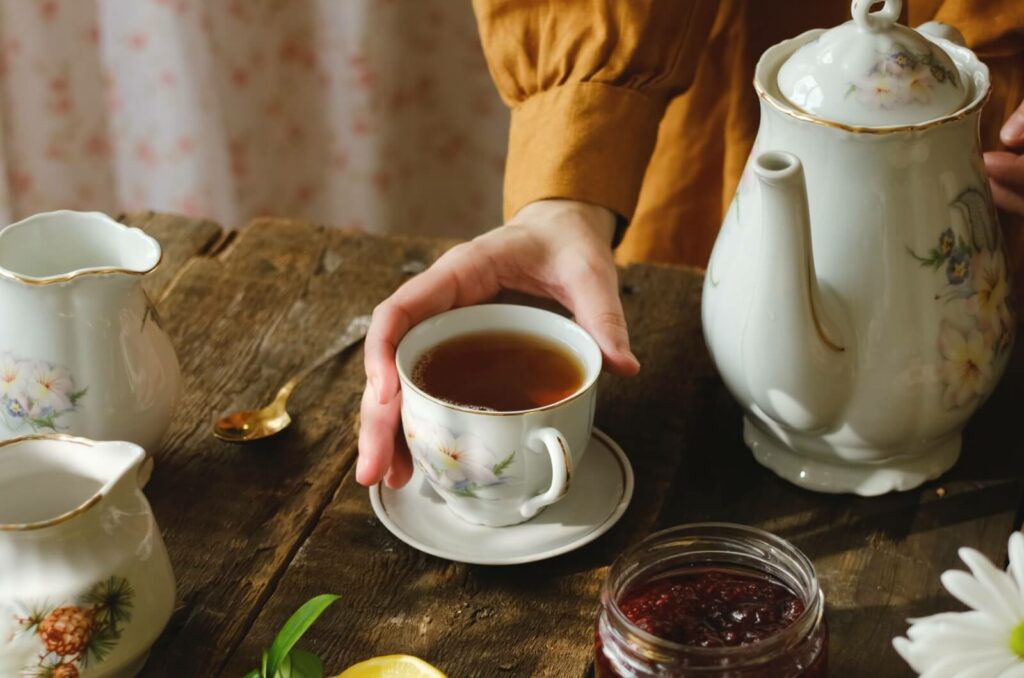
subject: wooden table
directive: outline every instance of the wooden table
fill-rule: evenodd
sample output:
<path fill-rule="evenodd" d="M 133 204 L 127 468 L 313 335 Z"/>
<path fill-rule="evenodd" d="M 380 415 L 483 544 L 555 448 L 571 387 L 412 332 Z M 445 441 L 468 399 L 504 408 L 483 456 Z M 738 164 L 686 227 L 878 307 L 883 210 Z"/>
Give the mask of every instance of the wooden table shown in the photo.
<path fill-rule="evenodd" d="M 969 428 L 963 459 L 948 476 L 919 490 L 872 499 L 815 494 L 797 489 L 756 464 L 741 441 L 740 412 L 717 376 L 703 344 L 699 318 L 701 271 L 636 265 L 621 272 L 623 299 L 642 373 L 631 381 L 604 376 L 596 423 L 624 447 L 636 471 L 636 492 L 627 514 L 610 533 L 575 553 L 537 564 L 514 567 L 481 567 L 452 563 L 417 552 L 391 536 L 372 513 L 367 491 L 354 481 L 358 405 L 364 379 L 360 352 L 307 381 L 291 400 L 296 424 L 277 439 L 242 448 L 219 442 L 209 434 L 214 414 L 268 401 L 281 382 L 320 353 L 353 315 L 367 313 L 407 277 L 401 266 L 410 261 L 430 262 L 453 243 L 424 238 L 372 236 L 284 220 L 260 219 L 231 234 L 212 223 L 168 215 L 138 214 L 122 218 L 156 235 L 166 248 L 165 264 L 147 284 L 179 353 L 184 373 L 184 394 L 147 490 L 167 543 L 179 585 L 177 609 L 143 673 L 147 676 L 239 676 L 254 666 L 282 623 L 305 599 L 328 591 L 343 596 L 302 641 L 335 671 L 366 657 L 399 652 L 419 655 L 454 676 L 583 676 L 588 670 L 599 589 L 611 559 L 654 528 L 715 519 L 753 524 L 792 540 L 815 561 L 827 597 L 833 676 L 909 676 L 889 641 L 906 629 L 905 618 L 956 607 L 939 583 L 940 571 L 960 566 L 955 549 L 965 543 L 1004 563 L 1007 536 L 1020 522 L 1024 457 L 1015 427 L 1024 389 L 1020 360 Z"/>

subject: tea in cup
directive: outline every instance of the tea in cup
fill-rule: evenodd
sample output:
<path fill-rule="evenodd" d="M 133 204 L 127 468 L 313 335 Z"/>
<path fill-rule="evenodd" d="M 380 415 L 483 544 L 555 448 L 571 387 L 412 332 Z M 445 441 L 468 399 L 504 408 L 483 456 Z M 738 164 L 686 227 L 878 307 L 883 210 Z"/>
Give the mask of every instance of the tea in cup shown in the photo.
<path fill-rule="evenodd" d="M 397 361 L 402 388 L 402 416 L 404 431 L 414 462 L 437 493 L 457 516 L 467 521 L 488 526 L 507 526 L 531 519 L 545 507 L 562 499 L 568 491 L 573 471 L 580 462 L 591 435 L 596 398 L 596 385 L 602 363 L 600 350 L 593 338 L 571 320 L 547 311 L 523 306 L 494 304 L 460 308 L 432 318 L 414 327 L 398 346 Z"/>

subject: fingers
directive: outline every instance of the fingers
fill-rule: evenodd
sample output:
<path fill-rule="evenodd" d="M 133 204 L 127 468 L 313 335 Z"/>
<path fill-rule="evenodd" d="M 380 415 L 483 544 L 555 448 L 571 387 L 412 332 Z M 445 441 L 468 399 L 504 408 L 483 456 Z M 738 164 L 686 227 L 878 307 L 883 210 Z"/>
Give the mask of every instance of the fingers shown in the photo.
<path fill-rule="evenodd" d="M 1004 151 L 985 152 L 984 157 L 986 168 L 991 178 L 1005 187 L 1016 187 L 1024 190 L 1024 156 Z"/>
<path fill-rule="evenodd" d="M 407 282 L 375 309 L 365 343 L 365 366 L 368 382 L 378 403 L 387 403 L 398 393 L 399 383 L 395 360 L 395 352 L 402 337 L 411 327 L 425 319 L 455 307 L 476 303 L 492 296 L 498 292 L 496 278 L 489 266 L 484 266 L 475 243 L 465 243 L 449 250 L 431 268 Z"/>
<path fill-rule="evenodd" d="M 397 397 L 384 404 L 379 403 L 371 388 L 367 388 L 364 392 L 361 405 L 360 424 L 358 447 L 359 451 L 356 468 L 356 479 L 360 484 L 369 486 L 378 483 L 392 466 L 396 456 L 396 439 L 399 429 L 401 398 Z M 401 480 L 401 475 L 394 479 Z"/>
<path fill-rule="evenodd" d="M 1000 132 L 1001 141 L 1009 147 L 1017 147 L 1024 146 L 1024 101 L 1021 104 L 1004 124 Z"/>
<path fill-rule="evenodd" d="M 1024 196 L 1021 192 L 1012 190 L 1003 186 L 999 182 L 992 181 L 991 184 L 994 200 L 997 206 L 1005 211 L 1024 217 Z"/>
<path fill-rule="evenodd" d="M 400 430 L 395 439 L 395 451 L 392 461 L 392 465 L 388 472 L 385 474 L 384 481 L 389 488 L 398 489 L 406 485 L 411 478 L 413 471 L 413 466 L 410 452 L 403 434 Z"/>
<path fill-rule="evenodd" d="M 630 348 L 628 331 L 618 290 L 617 274 L 610 257 L 607 262 L 583 262 L 567 271 L 562 286 L 565 298 L 559 300 L 574 313 L 577 322 L 592 335 L 600 347 L 608 370 L 622 376 L 632 376 L 639 372 L 640 364 Z"/>

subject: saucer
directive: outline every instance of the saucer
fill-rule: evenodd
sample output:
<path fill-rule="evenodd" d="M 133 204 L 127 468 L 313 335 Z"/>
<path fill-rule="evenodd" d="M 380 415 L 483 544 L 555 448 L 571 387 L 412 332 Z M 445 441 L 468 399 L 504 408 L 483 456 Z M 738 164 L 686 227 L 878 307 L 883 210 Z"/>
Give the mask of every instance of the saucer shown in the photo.
<path fill-rule="evenodd" d="M 543 560 L 571 551 L 591 542 L 609 530 L 624 513 L 632 497 L 634 481 L 631 465 L 620 447 L 604 433 L 595 429 L 581 463 L 575 471 L 569 491 L 563 499 L 527 522 L 507 527 L 489 527 L 466 523 L 449 510 L 444 501 L 430 486 L 417 467 L 409 483 L 402 490 L 394 490 L 379 484 L 370 488 L 371 503 L 378 518 L 394 536 L 416 549 L 435 556 L 457 562 L 485 565 L 513 565 Z"/>

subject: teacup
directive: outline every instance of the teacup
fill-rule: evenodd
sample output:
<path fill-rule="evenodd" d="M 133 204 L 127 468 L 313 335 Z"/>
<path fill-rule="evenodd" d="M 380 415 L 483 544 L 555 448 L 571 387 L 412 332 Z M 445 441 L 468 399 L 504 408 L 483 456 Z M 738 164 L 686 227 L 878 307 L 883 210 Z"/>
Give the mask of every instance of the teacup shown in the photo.
<path fill-rule="evenodd" d="M 580 463 L 592 432 L 598 380 L 602 364 L 600 349 L 592 337 L 573 321 L 554 313 L 525 306 L 494 304 L 462 308 L 438 315 L 412 328 L 397 348 L 397 362 L 402 388 L 402 418 L 404 431 L 415 464 L 454 514 L 468 522 L 496 527 L 517 524 L 535 517 L 542 509 L 562 499 L 569 489 L 573 470 Z M 430 349 L 451 339 L 474 332 L 524 332 L 559 344 L 576 358 L 584 371 L 581 386 L 562 400 L 534 409 L 510 412 L 484 411 L 444 401 L 429 394 L 415 384 L 412 377 L 417 361 Z"/>

